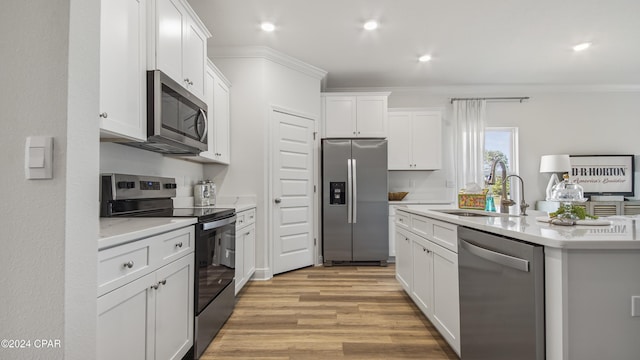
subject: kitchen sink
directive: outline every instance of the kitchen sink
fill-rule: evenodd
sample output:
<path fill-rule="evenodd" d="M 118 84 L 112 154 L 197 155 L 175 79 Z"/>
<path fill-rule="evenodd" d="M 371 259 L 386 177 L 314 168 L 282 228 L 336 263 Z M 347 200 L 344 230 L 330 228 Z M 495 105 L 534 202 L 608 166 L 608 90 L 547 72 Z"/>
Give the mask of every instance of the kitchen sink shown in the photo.
<path fill-rule="evenodd" d="M 512 216 L 514 215 L 490 212 L 478 210 L 456 209 L 452 209 L 448 210 L 432 210 L 437 212 L 459 216 L 470 217 L 495 217 L 508 216 Z"/>

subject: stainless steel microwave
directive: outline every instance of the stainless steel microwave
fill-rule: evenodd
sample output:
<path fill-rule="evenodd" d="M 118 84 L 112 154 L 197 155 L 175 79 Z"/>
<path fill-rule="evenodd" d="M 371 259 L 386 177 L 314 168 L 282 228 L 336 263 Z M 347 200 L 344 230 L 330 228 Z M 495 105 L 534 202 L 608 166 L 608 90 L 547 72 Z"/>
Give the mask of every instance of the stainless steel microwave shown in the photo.
<path fill-rule="evenodd" d="M 147 142 L 127 142 L 123 144 L 161 153 L 181 155 L 195 155 L 207 150 L 208 136 L 207 105 L 165 74 L 159 70 L 152 70 L 147 72 Z"/>

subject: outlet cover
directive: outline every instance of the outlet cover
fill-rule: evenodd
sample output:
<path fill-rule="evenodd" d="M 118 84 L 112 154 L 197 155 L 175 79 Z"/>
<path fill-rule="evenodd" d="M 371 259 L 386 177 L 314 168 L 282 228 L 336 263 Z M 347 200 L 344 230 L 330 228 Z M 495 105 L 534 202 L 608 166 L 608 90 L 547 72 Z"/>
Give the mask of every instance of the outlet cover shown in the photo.
<path fill-rule="evenodd" d="M 640 296 L 633 296 L 631 297 L 632 301 L 632 307 L 631 316 L 634 317 L 640 317 Z"/>

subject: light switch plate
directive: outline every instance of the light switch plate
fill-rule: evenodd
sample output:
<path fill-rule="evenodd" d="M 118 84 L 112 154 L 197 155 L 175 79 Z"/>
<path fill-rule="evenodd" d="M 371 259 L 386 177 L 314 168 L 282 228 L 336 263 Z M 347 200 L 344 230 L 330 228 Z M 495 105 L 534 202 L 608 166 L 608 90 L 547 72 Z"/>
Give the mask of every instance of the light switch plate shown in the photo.
<path fill-rule="evenodd" d="M 26 138 L 25 155 L 25 175 L 26 179 L 53 179 L 53 170 L 53 155 L 53 138 L 50 136 L 30 136 Z"/>
<path fill-rule="evenodd" d="M 640 296 L 633 296 L 631 297 L 632 301 L 632 312 L 631 316 L 634 317 L 640 317 Z"/>

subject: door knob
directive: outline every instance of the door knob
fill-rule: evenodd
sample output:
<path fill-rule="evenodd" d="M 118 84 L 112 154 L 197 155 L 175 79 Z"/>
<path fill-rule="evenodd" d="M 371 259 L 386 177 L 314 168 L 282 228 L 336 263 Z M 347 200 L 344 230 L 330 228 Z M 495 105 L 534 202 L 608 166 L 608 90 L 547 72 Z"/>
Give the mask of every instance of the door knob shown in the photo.
<path fill-rule="evenodd" d="M 276 204 L 282 203 L 281 202 L 281 198 L 275 198 L 275 200 L 274 200 Z"/>

